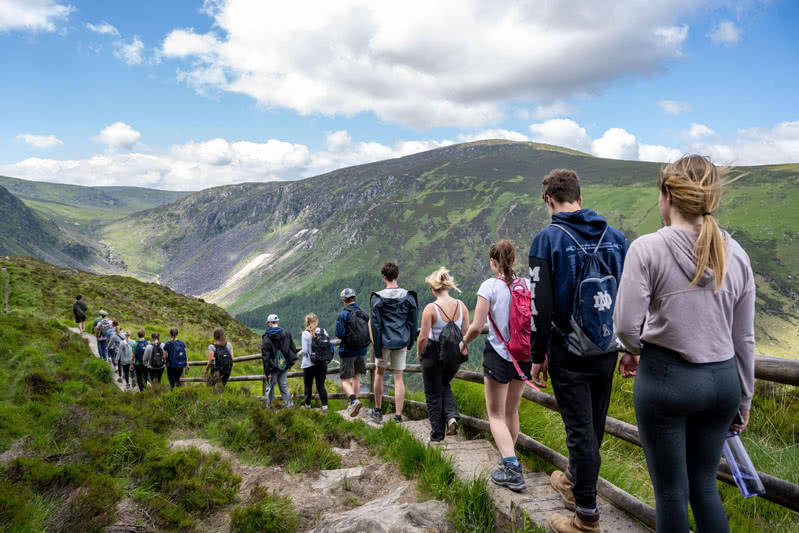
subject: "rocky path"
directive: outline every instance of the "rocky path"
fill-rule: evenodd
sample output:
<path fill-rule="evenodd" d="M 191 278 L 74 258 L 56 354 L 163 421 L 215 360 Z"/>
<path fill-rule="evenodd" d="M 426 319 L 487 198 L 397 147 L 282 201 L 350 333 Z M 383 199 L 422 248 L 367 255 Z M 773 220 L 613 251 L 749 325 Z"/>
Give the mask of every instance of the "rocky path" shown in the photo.
<path fill-rule="evenodd" d="M 563 505 L 560 497 L 551 486 L 549 475 L 539 472 L 527 472 L 525 476 L 527 487 L 524 493 L 517 493 L 488 482 L 488 490 L 497 508 L 496 525 L 497 531 L 508 531 L 521 529 L 526 515 L 528 524 L 540 528 L 549 528 L 549 517 L 555 512 L 567 515 L 571 514 Z M 430 426 L 428 420 L 412 420 L 401 423 L 419 442 L 438 448 L 451 459 L 456 474 L 462 481 L 469 481 L 481 477 L 487 477 L 497 464 L 499 455 L 492 443 L 485 439 L 466 440 L 460 436 L 454 437 L 448 435 L 442 443 L 429 443 Z M 602 507 L 601 531 L 611 533 L 643 533 L 652 531 L 639 522 L 600 497 L 598 501 Z M 379 427 L 365 418 L 367 409 L 362 409 L 358 419 L 372 427 Z M 347 415 L 342 411 L 342 417 Z"/>
<path fill-rule="evenodd" d="M 94 335 L 84 332 L 81 336 L 83 339 L 89 346 L 94 356 L 100 358 L 96 337 Z M 122 384 L 116 380 L 117 376 L 116 370 L 112 368 L 113 383 L 121 390 L 124 391 L 134 389 L 126 389 L 124 382 Z M 69 328 L 72 332 L 76 334 L 80 334 L 79 328 Z M 109 362 L 109 366 L 111 366 Z"/>

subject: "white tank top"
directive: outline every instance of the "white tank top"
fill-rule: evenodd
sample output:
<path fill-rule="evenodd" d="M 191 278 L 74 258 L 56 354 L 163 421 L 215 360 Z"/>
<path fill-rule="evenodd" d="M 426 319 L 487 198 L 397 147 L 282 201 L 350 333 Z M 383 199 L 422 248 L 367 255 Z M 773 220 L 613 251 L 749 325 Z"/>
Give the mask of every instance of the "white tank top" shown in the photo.
<path fill-rule="evenodd" d="M 442 320 L 440 310 L 438 306 L 434 304 L 434 308 L 437 316 L 436 320 L 432 324 L 428 339 L 434 341 L 438 341 L 439 338 L 442 331 L 448 322 Z M 461 327 L 463 318 L 462 307 L 462 302 L 458 301 L 457 314 L 458 312 L 458 318 L 453 321 L 460 329 Z"/>

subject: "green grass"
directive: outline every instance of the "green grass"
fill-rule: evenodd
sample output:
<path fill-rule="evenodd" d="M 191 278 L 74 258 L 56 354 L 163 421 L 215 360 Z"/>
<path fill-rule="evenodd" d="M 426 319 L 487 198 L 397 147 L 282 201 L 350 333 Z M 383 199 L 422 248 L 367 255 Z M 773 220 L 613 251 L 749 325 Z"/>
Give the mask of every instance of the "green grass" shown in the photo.
<path fill-rule="evenodd" d="M 299 523 L 299 519 L 290 499 L 282 497 L 276 493 L 269 492 L 259 486 L 252 490 L 247 504 L 236 507 L 232 512 L 232 521 L 231 528 L 234 533 L 291 533 L 295 531 Z"/>

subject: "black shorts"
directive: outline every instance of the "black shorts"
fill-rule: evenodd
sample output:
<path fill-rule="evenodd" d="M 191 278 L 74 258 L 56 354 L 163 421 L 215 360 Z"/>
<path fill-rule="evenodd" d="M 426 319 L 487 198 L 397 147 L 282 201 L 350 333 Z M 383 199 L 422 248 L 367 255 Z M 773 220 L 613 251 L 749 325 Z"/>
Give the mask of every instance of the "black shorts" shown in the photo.
<path fill-rule="evenodd" d="M 349 379 L 354 377 L 358 374 L 365 374 L 367 369 L 366 370 L 365 356 L 352 356 L 348 357 L 340 357 L 341 362 L 340 379 Z"/>
<path fill-rule="evenodd" d="M 490 343 L 486 341 L 484 352 L 484 360 L 483 364 L 484 370 L 484 375 L 501 384 L 506 384 L 515 379 L 520 381 L 521 379 L 512 362 L 506 360 L 499 355 L 493 348 Z M 520 368 L 529 381 L 531 378 L 532 360 L 525 362 L 517 362 Z"/>

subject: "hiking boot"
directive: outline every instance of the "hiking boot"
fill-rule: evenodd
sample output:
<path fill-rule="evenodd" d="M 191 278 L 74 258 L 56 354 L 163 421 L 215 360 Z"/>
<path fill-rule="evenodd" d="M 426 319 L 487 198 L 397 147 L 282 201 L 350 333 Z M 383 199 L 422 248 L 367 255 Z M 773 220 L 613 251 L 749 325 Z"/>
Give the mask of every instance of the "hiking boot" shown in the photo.
<path fill-rule="evenodd" d="M 550 516 L 550 524 L 553 531 L 557 533 L 600 533 L 599 513 L 597 512 L 594 520 L 588 520 L 586 515 L 575 513 L 571 518 L 555 513 Z"/>
<path fill-rule="evenodd" d="M 431 433 L 429 438 L 429 442 L 432 443 L 436 443 L 443 442 L 445 438 L 444 435 L 439 435 Z"/>
<path fill-rule="evenodd" d="M 446 435 L 454 436 L 457 435 L 457 420 L 454 418 L 450 418 L 447 424 Z"/>
<path fill-rule="evenodd" d="M 347 409 L 347 414 L 351 417 L 356 417 L 360 410 L 362 405 L 360 400 L 356 399 L 351 402 Z"/>
<path fill-rule="evenodd" d="M 400 415 L 394 415 L 393 420 L 397 423 L 401 423 L 402 421 L 402 416 Z"/>
<path fill-rule="evenodd" d="M 123 381 L 121 377 L 117 379 L 117 383 L 122 383 Z"/>
<path fill-rule="evenodd" d="M 499 486 L 506 487 L 514 491 L 519 492 L 524 491 L 526 487 L 526 483 L 522 471 L 521 463 L 514 464 L 510 464 L 502 460 L 495 470 L 490 475 L 492 482 Z"/>
<path fill-rule="evenodd" d="M 383 424 L 383 414 L 381 410 L 376 409 L 372 409 L 368 418 L 373 422 L 376 424 Z"/>
<path fill-rule="evenodd" d="M 552 486 L 559 494 L 566 509 L 571 511 L 575 511 L 575 501 L 573 493 L 573 482 L 561 471 L 556 471 L 552 473 L 550 482 Z"/>

